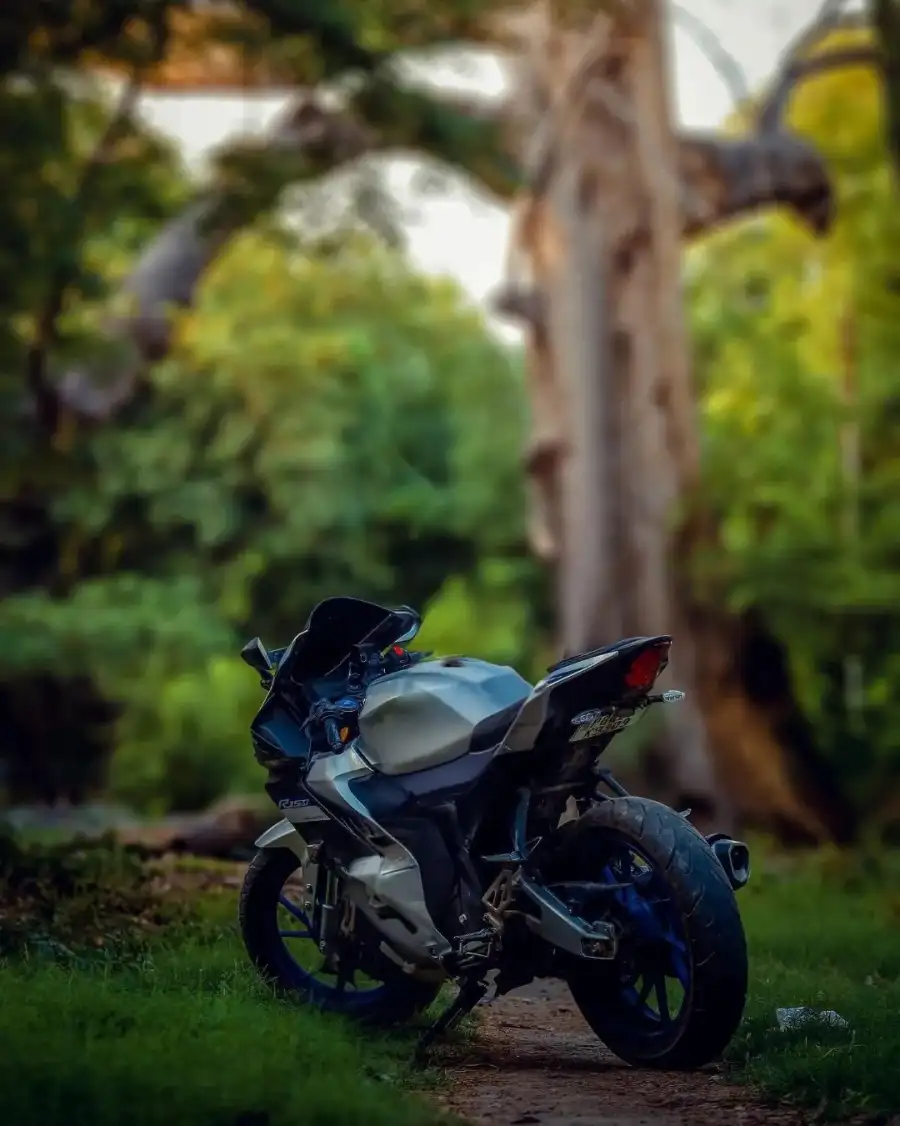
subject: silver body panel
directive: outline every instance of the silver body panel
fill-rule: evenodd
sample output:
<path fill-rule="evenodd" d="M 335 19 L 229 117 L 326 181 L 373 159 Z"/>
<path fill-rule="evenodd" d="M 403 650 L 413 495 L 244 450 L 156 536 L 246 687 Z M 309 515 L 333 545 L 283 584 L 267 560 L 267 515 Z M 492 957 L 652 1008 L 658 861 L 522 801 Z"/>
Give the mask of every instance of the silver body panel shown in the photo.
<path fill-rule="evenodd" d="M 420 870 L 413 857 L 396 841 L 383 852 L 353 861 L 341 874 L 345 880 L 347 895 L 385 938 L 389 955 L 392 951 L 399 962 L 412 969 L 435 969 L 450 950 L 450 944 L 434 926 L 425 906 Z M 258 848 L 287 848 L 297 856 L 306 876 L 310 877 L 310 851 L 302 835 L 303 825 L 285 819 L 272 825 L 254 842 Z M 398 920 L 381 918 L 377 910 L 382 905 L 390 906 L 408 920 L 413 929 L 413 933 Z M 320 819 L 329 820 L 324 811 Z"/>
<path fill-rule="evenodd" d="M 286 819 L 277 822 L 259 836 L 255 842 L 256 847 L 261 849 L 286 848 L 294 852 L 298 857 L 303 866 L 309 863 L 309 854 L 306 842 L 296 829 L 293 823 Z"/>
<path fill-rule="evenodd" d="M 359 719 L 359 751 L 378 772 L 389 775 L 402 775 L 444 764 L 467 754 L 474 731 L 479 723 L 526 699 L 532 691 L 531 686 L 514 669 L 471 658 L 454 658 L 423 663 L 379 679 L 370 686 Z"/>
<path fill-rule="evenodd" d="M 450 943 L 435 926 L 427 909 L 419 865 L 408 850 L 382 829 L 350 790 L 348 782 L 374 775 L 373 768 L 362 758 L 354 742 L 340 754 L 324 755 L 314 760 L 307 773 L 306 784 L 310 792 L 327 804 L 350 811 L 362 822 L 356 835 L 372 850 L 372 855 L 352 861 L 344 873 L 347 883 L 347 894 L 385 936 L 394 948 L 412 961 L 424 964 L 435 964 L 450 951 Z M 412 931 L 396 919 L 382 919 L 377 910 L 385 906 L 390 907 L 408 922 Z"/>

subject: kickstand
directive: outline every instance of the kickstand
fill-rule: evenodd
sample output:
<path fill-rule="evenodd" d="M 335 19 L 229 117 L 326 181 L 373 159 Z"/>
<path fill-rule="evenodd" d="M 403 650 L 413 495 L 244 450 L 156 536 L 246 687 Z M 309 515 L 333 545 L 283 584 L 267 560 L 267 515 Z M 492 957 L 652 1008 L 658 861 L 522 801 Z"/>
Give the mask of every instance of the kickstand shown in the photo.
<path fill-rule="evenodd" d="M 418 1063 L 424 1062 L 429 1048 L 439 1037 L 445 1034 L 463 1018 L 475 1008 L 488 991 L 488 984 L 481 980 L 470 980 L 462 984 L 455 999 L 423 1034 L 418 1041 L 414 1055 L 414 1061 Z"/>

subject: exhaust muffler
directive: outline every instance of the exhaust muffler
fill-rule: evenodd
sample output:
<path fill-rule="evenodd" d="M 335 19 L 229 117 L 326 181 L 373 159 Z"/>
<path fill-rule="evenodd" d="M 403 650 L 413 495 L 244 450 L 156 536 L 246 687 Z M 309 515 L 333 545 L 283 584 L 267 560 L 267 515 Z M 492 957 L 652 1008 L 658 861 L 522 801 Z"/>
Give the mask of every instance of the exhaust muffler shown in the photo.
<path fill-rule="evenodd" d="M 729 838 L 726 834 L 714 834 L 706 838 L 708 843 L 723 869 L 733 890 L 737 891 L 746 886 L 750 878 L 751 868 L 749 849 L 746 843 Z"/>

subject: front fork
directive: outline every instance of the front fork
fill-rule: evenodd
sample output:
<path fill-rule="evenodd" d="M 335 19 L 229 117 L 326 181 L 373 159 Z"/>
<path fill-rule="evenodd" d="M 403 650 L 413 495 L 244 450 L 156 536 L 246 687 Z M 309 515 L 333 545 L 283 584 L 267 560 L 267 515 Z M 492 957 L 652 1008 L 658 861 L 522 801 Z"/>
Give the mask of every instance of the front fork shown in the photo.
<path fill-rule="evenodd" d="M 321 843 L 308 844 L 304 847 L 302 859 L 303 895 L 302 907 L 313 922 L 312 929 L 317 938 L 319 950 L 324 954 L 332 947 L 340 926 L 340 914 L 339 909 L 340 887 L 339 881 L 330 865 L 320 864 Z"/>
<path fill-rule="evenodd" d="M 319 888 L 314 884 L 315 908 L 318 924 L 319 949 L 323 954 L 332 948 L 339 932 L 340 923 L 339 904 L 340 887 L 338 879 L 329 865 L 324 872 L 319 868 L 317 883 L 324 882 L 320 895 Z"/>

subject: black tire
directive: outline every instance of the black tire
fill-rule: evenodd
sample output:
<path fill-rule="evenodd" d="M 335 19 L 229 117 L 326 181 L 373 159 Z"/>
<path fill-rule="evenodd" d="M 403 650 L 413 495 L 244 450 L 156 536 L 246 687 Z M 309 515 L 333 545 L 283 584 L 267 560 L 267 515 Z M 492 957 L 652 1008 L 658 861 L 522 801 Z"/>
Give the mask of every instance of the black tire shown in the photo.
<path fill-rule="evenodd" d="M 636 1024 L 632 1029 L 615 1008 L 613 981 L 621 982 L 621 971 L 613 965 L 581 963 L 567 978 L 574 999 L 590 1027 L 615 1055 L 633 1066 L 692 1071 L 718 1058 L 734 1036 L 743 1015 L 748 985 L 748 959 L 745 935 L 734 893 L 708 843 L 682 816 L 658 802 L 636 796 L 605 801 L 560 829 L 550 866 L 554 880 L 597 880 L 599 866 L 616 841 L 633 848 L 651 863 L 668 886 L 670 905 L 679 916 L 690 961 L 690 981 L 677 1022 L 651 1034 Z"/>
<path fill-rule="evenodd" d="M 384 986 L 376 996 L 355 996 L 351 989 L 337 997 L 314 997 L 306 976 L 291 956 L 279 932 L 278 917 L 278 901 L 285 883 L 300 867 L 299 858 L 290 849 L 276 848 L 259 850 L 248 868 L 242 887 L 239 906 L 239 921 L 242 938 L 249 957 L 265 981 L 283 995 L 288 995 L 327 1011 L 339 1012 L 369 1026 L 388 1026 L 404 1023 L 433 1003 L 440 989 L 439 985 L 415 980 L 384 958 L 385 971 L 381 976 Z"/>

